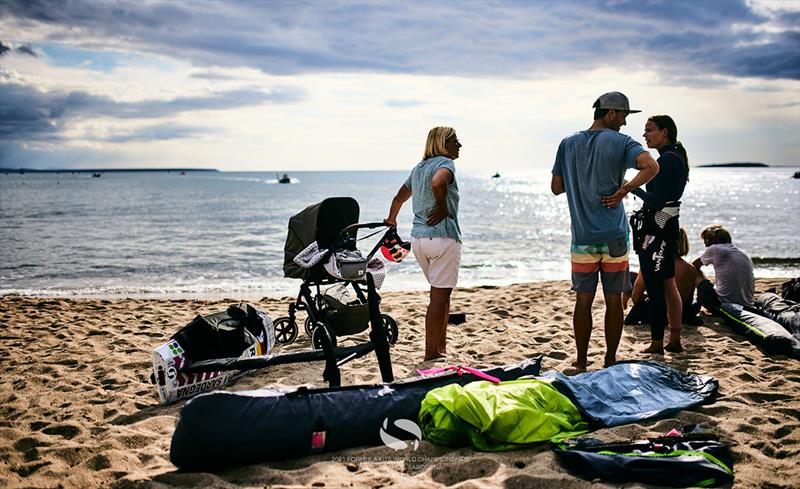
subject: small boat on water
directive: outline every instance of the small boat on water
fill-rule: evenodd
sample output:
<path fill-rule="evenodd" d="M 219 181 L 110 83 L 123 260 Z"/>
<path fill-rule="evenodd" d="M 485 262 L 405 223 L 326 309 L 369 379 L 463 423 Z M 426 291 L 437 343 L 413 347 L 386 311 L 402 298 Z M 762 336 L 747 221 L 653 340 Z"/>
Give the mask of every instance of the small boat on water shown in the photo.
<path fill-rule="evenodd" d="M 92 176 L 93 178 L 97 178 L 101 177 L 101 173 L 97 172 L 93 173 L 92 172 Z"/>
<path fill-rule="evenodd" d="M 798 172 L 795 172 L 792 178 L 799 179 L 800 179 L 800 171 L 796 171 Z"/>
<path fill-rule="evenodd" d="M 500 174 L 496 172 L 492 177 L 493 178 L 500 178 Z"/>
<path fill-rule="evenodd" d="M 291 179 L 287 174 L 283 174 L 283 176 L 277 179 L 279 184 L 280 183 L 283 184 L 287 184 L 291 183 Z"/>

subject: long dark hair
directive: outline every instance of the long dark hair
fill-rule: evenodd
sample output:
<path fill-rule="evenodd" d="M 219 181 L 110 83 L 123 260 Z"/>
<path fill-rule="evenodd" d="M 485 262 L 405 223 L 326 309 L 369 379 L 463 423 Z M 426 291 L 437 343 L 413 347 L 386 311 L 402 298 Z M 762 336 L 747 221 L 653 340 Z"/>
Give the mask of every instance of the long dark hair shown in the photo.
<path fill-rule="evenodd" d="M 678 150 L 682 154 L 685 166 L 686 173 L 688 182 L 689 168 L 689 164 L 687 152 L 681 142 L 677 138 L 677 128 L 673 119 L 667 115 L 654 115 L 647 120 L 652 122 L 660 129 L 666 129 L 668 134 L 667 135 L 669 142 L 676 145 Z"/>

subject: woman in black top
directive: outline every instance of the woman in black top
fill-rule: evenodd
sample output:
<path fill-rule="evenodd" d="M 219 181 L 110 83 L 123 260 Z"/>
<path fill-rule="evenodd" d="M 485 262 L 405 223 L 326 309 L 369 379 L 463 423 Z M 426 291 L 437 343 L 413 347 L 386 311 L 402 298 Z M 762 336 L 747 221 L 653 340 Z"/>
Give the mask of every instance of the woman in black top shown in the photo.
<path fill-rule="evenodd" d="M 639 188 L 632 192 L 644 201 L 643 208 L 632 216 L 631 221 L 634 237 L 634 248 L 639 257 L 640 267 L 649 299 L 649 316 L 651 320 L 651 345 L 643 352 L 648 353 L 679 352 L 683 350 L 680 341 L 682 318 L 682 303 L 675 279 L 676 245 L 679 235 L 678 209 L 688 178 L 689 167 L 687 153 L 677 138 L 677 128 L 672 118 L 666 115 L 656 115 L 648 119 L 643 134 L 648 147 L 658 149 L 660 156 L 658 160 L 660 170 L 656 177 L 646 185 L 646 190 Z M 670 335 L 669 342 L 664 346 L 665 319 L 669 322 Z"/>

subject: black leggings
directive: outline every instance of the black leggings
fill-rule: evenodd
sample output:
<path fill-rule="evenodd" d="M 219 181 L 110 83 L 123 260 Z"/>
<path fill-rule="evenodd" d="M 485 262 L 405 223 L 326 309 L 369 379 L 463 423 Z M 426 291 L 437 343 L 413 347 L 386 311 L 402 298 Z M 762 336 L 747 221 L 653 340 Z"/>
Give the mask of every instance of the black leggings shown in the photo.
<path fill-rule="evenodd" d="M 663 228 L 645 225 L 643 229 L 638 230 L 634 228 L 634 245 L 639 258 L 640 268 L 648 298 L 648 312 L 651 328 L 651 338 L 656 341 L 663 340 L 667 322 L 667 312 L 665 294 L 664 281 L 675 276 L 675 261 L 679 226 L 678 217 L 675 216 L 667 220 Z"/>

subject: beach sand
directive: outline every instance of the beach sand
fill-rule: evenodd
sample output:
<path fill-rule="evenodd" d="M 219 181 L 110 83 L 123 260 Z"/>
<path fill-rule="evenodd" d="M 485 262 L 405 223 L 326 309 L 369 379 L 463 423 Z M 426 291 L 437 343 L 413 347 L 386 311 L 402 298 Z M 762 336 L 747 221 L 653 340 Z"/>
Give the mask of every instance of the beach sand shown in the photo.
<path fill-rule="evenodd" d="M 170 440 L 183 402 L 167 406 L 160 404 L 155 387 L 149 383 L 152 350 L 197 315 L 220 311 L 238 300 L 73 300 L 7 296 L 0 299 L 0 322 L 2 383 L 0 405 L 0 487 L 161 487 L 449 487 L 470 488 L 577 487 L 600 486 L 568 474 L 545 445 L 508 453 L 482 453 L 466 448 L 452 450 L 423 441 L 415 452 L 396 452 L 387 447 L 364 447 L 282 462 L 246 466 L 215 474 L 179 472 L 169 461 Z M 714 431 L 733 446 L 735 457 L 735 487 L 800 488 L 800 362 L 784 357 L 771 357 L 708 315 L 702 327 L 684 326 L 684 353 L 659 356 L 637 353 L 648 345 L 649 331 L 644 327 L 625 327 L 618 359 L 655 359 L 690 372 L 712 375 L 719 381 L 720 391 L 716 402 L 663 419 L 600 430 L 593 435 L 609 441 L 658 435 L 694 422 Z M 478 367 L 514 363 L 536 354 L 543 354 L 542 371 L 567 369 L 574 356 L 571 321 L 573 298 L 566 281 L 455 290 L 451 311 L 467 314 L 467 323 L 448 327 L 450 359 L 421 363 L 426 293 L 384 293 L 381 311 L 398 319 L 401 337 L 391 351 L 396 379 L 413 375 L 416 368 L 460 364 Z M 256 371 L 228 386 L 231 391 L 281 385 L 322 384 L 321 363 L 285 365 Z M 380 380 L 372 355 L 343 366 L 343 384 L 372 383 Z M 590 350 L 590 370 L 601 369 L 604 347 L 602 336 L 602 296 L 598 294 L 594 311 L 594 329 Z M 265 299 L 250 302 L 276 318 L 285 314 L 289 299 Z M 779 286 L 781 279 L 758 279 L 758 292 Z M 309 348 L 309 341 L 303 332 L 292 348 Z"/>

